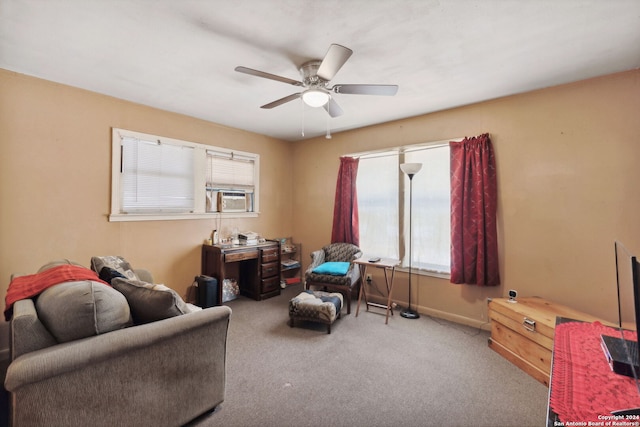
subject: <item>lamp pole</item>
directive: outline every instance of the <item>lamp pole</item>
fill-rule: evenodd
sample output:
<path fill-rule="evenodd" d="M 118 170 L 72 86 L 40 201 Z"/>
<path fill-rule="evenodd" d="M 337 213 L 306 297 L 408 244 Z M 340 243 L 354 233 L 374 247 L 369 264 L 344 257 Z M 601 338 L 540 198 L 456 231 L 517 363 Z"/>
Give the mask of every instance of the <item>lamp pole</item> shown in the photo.
<path fill-rule="evenodd" d="M 422 164 L 420 163 L 404 163 L 400 165 L 401 170 L 409 177 L 410 183 L 410 194 L 409 217 L 409 285 L 408 308 L 402 311 L 400 314 L 403 318 L 412 319 L 416 319 L 420 317 L 417 311 L 412 310 L 411 305 L 411 290 L 412 268 L 412 182 L 414 175 L 420 171 Z"/>

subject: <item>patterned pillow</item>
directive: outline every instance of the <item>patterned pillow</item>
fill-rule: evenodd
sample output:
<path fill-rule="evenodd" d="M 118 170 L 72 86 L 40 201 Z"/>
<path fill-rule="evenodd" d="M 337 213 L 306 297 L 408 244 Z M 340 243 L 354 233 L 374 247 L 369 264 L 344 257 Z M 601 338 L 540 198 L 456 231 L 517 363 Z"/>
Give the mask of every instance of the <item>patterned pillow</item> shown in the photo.
<path fill-rule="evenodd" d="M 95 256 L 91 258 L 91 269 L 100 274 L 104 267 L 108 267 L 118 272 L 128 279 L 139 280 L 139 277 L 136 275 L 131 266 L 123 257 L 119 256 Z"/>

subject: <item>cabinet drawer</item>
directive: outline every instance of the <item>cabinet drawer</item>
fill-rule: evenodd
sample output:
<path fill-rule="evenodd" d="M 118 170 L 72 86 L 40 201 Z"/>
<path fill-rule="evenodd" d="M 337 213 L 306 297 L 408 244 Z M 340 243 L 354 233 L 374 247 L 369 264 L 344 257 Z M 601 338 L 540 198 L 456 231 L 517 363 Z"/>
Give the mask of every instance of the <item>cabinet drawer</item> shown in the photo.
<path fill-rule="evenodd" d="M 278 259 L 278 249 L 276 248 L 272 248 L 268 249 L 264 249 L 262 252 L 262 263 L 266 263 L 279 260 Z"/>
<path fill-rule="evenodd" d="M 491 340 L 499 344 L 507 349 L 521 359 L 544 373 L 548 376 L 550 372 L 552 355 L 551 349 L 545 347 L 532 340 L 530 335 L 524 335 L 519 333 L 500 323 L 494 321 L 491 325 Z"/>
<path fill-rule="evenodd" d="M 262 264 L 261 269 L 261 274 L 263 278 L 265 278 L 273 276 L 279 273 L 279 266 L 277 262 L 271 262 L 273 263 Z"/>
<path fill-rule="evenodd" d="M 516 313 L 503 313 L 494 310 L 490 310 L 490 319 L 492 324 L 500 324 L 512 330 L 516 333 L 524 337 L 551 351 L 553 347 L 553 328 L 542 326 L 539 320 L 532 316 L 519 315 Z"/>
<path fill-rule="evenodd" d="M 225 254 L 225 262 L 229 263 L 230 262 L 234 262 L 251 259 L 255 259 L 258 258 L 258 251 L 256 250 L 254 251 L 246 251 L 242 252 L 230 253 Z"/>
<path fill-rule="evenodd" d="M 279 277 L 274 277 L 270 278 L 262 279 L 261 284 L 262 282 L 262 293 L 265 293 L 276 290 L 279 288 L 280 284 Z"/>

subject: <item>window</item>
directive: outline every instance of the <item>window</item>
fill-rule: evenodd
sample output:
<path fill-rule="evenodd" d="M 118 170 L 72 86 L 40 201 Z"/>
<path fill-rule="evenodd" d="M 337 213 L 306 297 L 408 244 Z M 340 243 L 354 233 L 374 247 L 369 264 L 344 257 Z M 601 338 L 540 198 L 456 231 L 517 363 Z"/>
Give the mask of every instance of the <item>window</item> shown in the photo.
<path fill-rule="evenodd" d="M 259 165 L 259 156 L 254 154 L 124 130 L 114 128 L 112 134 L 112 201 L 110 221 L 209 218 L 223 216 L 256 216 L 258 211 Z M 219 212 L 217 194 L 233 192 L 234 200 L 247 200 L 231 211 Z"/>
<path fill-rule="evenodd" d="M 158 141 L 141 140 L 125 136 L 122 140 L 122 213 L 151 212 L 194 212 L 194 198 L 193 147 L 182 146 Z"/>
<path fill-rule="evenodd" d="M 245 194 L 246 207 L 247 211 L 253 211 L 254 200 L 256 160 L 254 156 L 248 156 L 230 152 L 211 150 L 207 150 L 207 170 L 206 177 L 207 199 L 207 212 L 215 212 L 219 210 L 217 199 L 218 193 L 228 190 L 233 191 L 239 191 Z"/>
<path fill-rule="evenodd" d="M 413 177 L 412 224 L 412 267 L 430 272 L 446 274 L 450 272 L 450 205 L 449 148 L 448 143 L 442 143 L 404 147 L 383 152 L 357 155 L 360 157 L 357 179 L 357 185 L 360 231 L 360 246 L 364 253 L 385 257 L 401 259 L 403 266 L 408 266 L 410 182 L 407 176 L 400 171 L 400 163 L 411 162 L 422 163 L 422 169 Z"/>

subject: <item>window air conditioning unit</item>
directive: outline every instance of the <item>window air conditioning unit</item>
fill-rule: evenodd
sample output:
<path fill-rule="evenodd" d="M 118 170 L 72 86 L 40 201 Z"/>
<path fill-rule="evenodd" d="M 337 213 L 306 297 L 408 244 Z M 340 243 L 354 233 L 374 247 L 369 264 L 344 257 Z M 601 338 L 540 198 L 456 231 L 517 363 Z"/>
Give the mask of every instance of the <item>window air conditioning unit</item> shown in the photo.
<path fill-rule="evenodd" d="M 245 191 L 219 191 L 218 194 L 218 212 L 247 212 L 247 199 Z"/>

